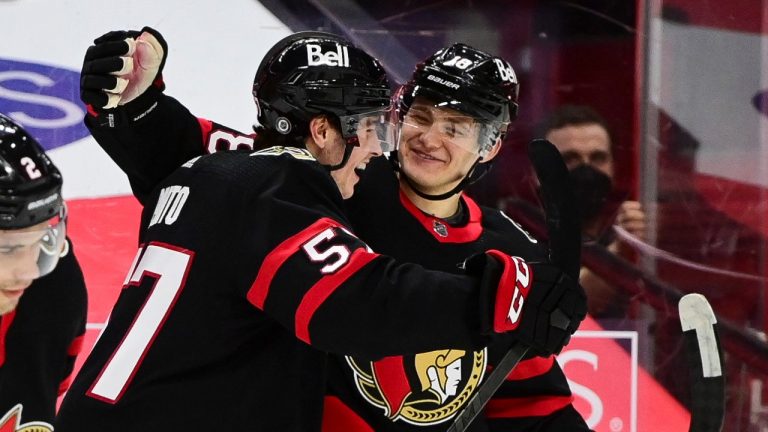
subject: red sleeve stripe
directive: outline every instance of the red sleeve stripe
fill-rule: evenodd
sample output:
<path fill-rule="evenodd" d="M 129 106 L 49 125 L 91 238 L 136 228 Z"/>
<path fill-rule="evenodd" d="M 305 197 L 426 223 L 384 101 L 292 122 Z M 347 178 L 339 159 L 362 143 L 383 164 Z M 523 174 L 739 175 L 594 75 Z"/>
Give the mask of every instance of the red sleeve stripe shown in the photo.
<path fill-rule="evenodd" d="M 72 382 L 74 374 L 74 370 L 65 379 L 60 382 L 58 389 L 57 395 L 60 396 L 64 394 L 69 388 Z"/>
<path fill-rule="evenodd" d="M 505 380 L 512 381 L 525 380 L 543 375 L 551 370 L 555 362 L 555 356 L 550 356 L 545 358 L 539 357 L 521 361 L 508 376 Z"/>
<path fill-rule="evenodd" d="M 83 345 L 84 339 L 84 335 L 80 335 L 73 340 L 70 345 L 67 351 L 68 356 L 72 357 L 76 357 L 81 351 Z M 65 379 L 61 381 L 58 390 L 58 395 L 60 396 L 66 392 L 70 386 L 73 380 L 74 375 L 74 371 L 70 371 L 70 373 Z"/>
<path fill-rule="evenodd" d="M 539 397 L 501 398 L 491 399 L 487 405 L 485 411 L 486 417 L 491 418 L 509 418 L 532 417 L 538 417 L 550 415 L 554 412 L 564 408 L 573 402 L 573 396 L 541 396 Z"/>
<path fill-rule="evenodd" d="M 213 125 L 211 121 L 206 119 L 201 118 L 197 118 L 201 130 L 202 140 L 201 145 L 207 154 L 207 145 L 209 136 L 213 128 Z"/>
<path fill-rule="evenodd" d="M 86 104 L 87 112 L 93 117 L 99 117 L 99 113 L 94 108 L 91 104 Z"/>
<path fill-rule="evenodd" d="M 342 225 L 329 218 L 322 218 L 317 221 L 307 228 L 282 242 L 266 256 L 253 283 L 246 296 L 248 301 L 258 308 L 263 310 L 265 300 L 268 294 L 273 278 L 281 266 L 306 242 L 317 234 L 330 227 L 338 227 Z"/>
<path fill-rule="evenodd" d="M 309 325 L 312 318 L 317 310 L 334 291 L 361 268 L 380 255 L 378 255 L 361 248 L 354 251 L 351 256 L 349 262 L 338 271 L 332 274 L 326 275 L 307 291 L 297 309 L 295 319 L 295 328 L 296 336 L 301 340 L 309 344 L 311 343 L 309 332 Z"/>
<path fill-rule="evenodd" d="M 7 314 L 0 317 L 0 365 L 1 367 L 4 363 L 6 355 L 6 336 L 15 316 L 15 309 Z"/>
<path fill-rule="evenodd" d="M 349 407 L 337 397 L 333 396 L 326 396 L 324 401 L 321 432 L 353 431 L 358 432 L 375 432 L 371 426 L 353 410 Z"/>
<path fill-rule="evenodd" d="M 74 357 L 78 355 L 81 351 L 83 345 L 84 335 L 80 335 L 73 340 L 70 345 L 67 352 L 68 355 Z"/>

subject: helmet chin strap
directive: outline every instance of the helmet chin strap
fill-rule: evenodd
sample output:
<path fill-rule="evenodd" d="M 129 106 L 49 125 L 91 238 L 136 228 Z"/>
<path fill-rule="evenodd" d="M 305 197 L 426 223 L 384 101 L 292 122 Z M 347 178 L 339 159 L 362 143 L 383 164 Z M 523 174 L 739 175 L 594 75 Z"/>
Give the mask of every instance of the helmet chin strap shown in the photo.
<path fill-rule="evenodd" d="M 398 152 L 395 150 L 390 153 L 390 161 L 395 171 L 400 173 L 400 175 L 414 192 L 422 198 L 433 201 L 440 201 L 448 198 L 460 192 L 464 189 L 482 178 L 487 173 L 490 168 L 490 161 L 482 166 L 478 163 L 482 160 L 482 156 L 478 157 L 473 164 L 468 172 L 460 182 L 453 188 L 449 191 L 442 194 L 436 195 L 428 194 L 420 190 L 413 180 L 401 169 L 398 158 Z"/>
<path fill-rule="evenodd" d="M 344 167 L 347 163 L 351 155 L 352 150 L 356 145 L 350 143 L 346 143 L 342 160 L 339 164 L 333 165 L 324 165 L 329 171 L 333 171 L 338 170 Z"/>

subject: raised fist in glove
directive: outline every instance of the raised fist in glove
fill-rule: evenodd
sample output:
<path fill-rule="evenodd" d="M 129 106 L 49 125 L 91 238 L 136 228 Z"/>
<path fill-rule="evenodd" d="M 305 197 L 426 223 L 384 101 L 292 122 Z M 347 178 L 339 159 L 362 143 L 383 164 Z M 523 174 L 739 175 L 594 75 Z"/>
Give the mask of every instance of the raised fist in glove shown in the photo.
<path fill-rule="evenodd" d="M 167 45 L 160 33 L 150 27 L 145 27 L 140 31 L 116 31 L 110 32 L 94 40 L 94 44 L 87 49 L 81 73 L 81 98 L 88 107 L 91 114 L 125 105 L 135 100 L 149 89 L 164 90 L 162 71 L 168 51 Z M 133 112 L 141 112 L 144 107 L 140 107 Z"/>
<path fill-rule="evenodd" d="M 496 250 L 490 250 L 483 254 L 476 255 L 465 261 L 465 267 L 469 273 L 481 275 L 484 293 L 483 298 L 488 299 L 482 306 L 484 315 L 490 318 L 485 325 L 496 333 L 512 333 L 522 342 L 530 346 L 537 355 L 559 354 L 586 315 L 587 309 L 585 293 L 579 284 L 555 265 L 548 263 L 528 263 L 521 259 Z"/>

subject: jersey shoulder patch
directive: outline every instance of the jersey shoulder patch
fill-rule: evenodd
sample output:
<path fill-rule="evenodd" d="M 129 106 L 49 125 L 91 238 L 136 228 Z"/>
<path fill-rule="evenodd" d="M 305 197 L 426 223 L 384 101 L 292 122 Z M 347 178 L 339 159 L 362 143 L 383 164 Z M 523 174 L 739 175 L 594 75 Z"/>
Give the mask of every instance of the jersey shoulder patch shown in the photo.
<path fill-rule="evenodd" d="M 300 160 L 305 160 L 314 161 L 315 159 L 313 155 L 307 150 L 302 148 L 281 146 L 275 146 L 253 152 L 250 156 L 275 156 L 288 155 Z"/>

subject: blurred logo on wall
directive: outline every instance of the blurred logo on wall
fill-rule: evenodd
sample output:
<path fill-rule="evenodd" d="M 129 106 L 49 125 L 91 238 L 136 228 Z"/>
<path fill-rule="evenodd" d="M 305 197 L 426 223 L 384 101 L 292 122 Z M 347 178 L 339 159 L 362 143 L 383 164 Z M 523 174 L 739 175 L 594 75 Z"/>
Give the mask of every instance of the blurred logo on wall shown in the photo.
<path fill-rule="evenodd" d="M 0 111 L 21 124 L 48 150 L 76 141 L 90 135 L 82 120 L 85 113 L 85 107 L 79 99 L 79 72 L 47 65 L 0 58 Z"/>
<path fill-rule="evenodd" d="M 630 432 L 687 430 L 690 414 L 660 383 L 639 364 L 640 348 L 640 334 L 636 331 L 615 331 L 603 330 L 598 323 L 588 316 L 575 334 L 570 343 L 556 359 L 563 369 L 574 397 L 573 407 L 581 413 L 590 428 L 596 432 Z"/>

